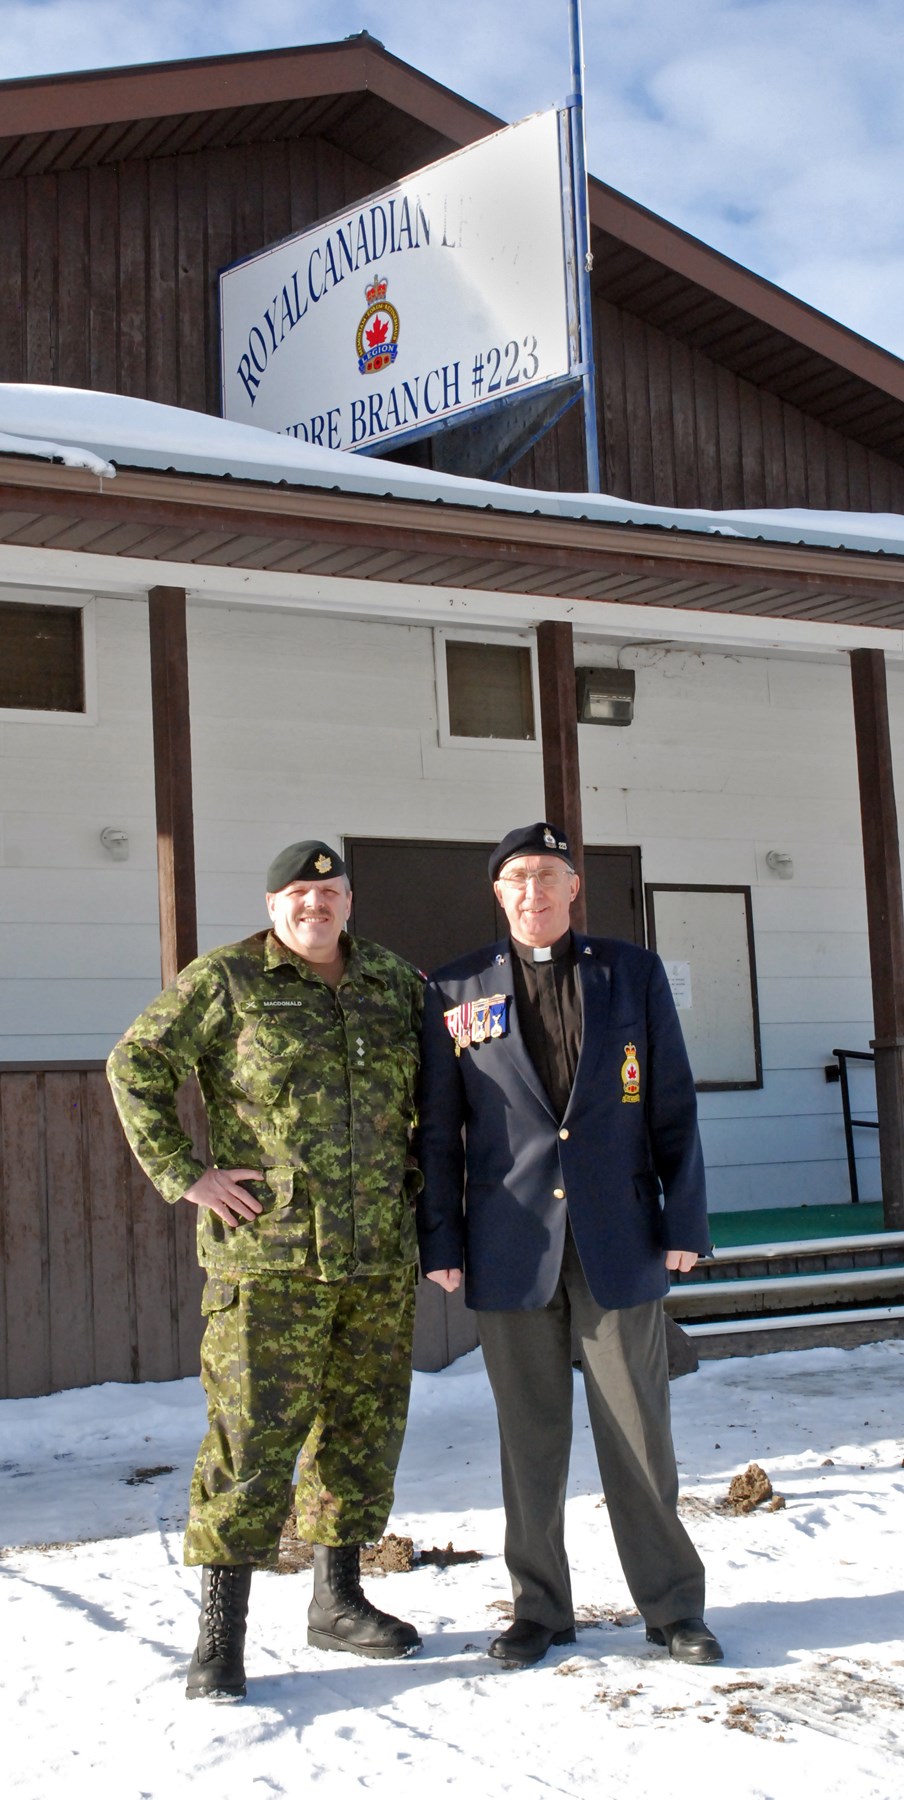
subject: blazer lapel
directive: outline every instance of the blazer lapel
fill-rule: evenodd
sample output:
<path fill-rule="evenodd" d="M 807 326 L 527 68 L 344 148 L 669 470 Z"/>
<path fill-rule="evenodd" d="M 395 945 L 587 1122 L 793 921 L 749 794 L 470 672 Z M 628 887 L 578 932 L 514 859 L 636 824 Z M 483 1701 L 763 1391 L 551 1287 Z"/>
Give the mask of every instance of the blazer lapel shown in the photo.
<path fill-rule="evenodd" d="M 508 997 L 508 1034 L 487 1047 L 490 1054 L 504 1054 L 509 1065 L 550 1115 L 555 1118 L 555 1112 L 526 1047 L 518 1018 L 515 1000 L 512 967 L 512 953 L 508 940 L 502 940 L 493 947 L 492 959 L 479 978 L 481 994 L 487 996 L 503 991 Z"/>
<path fill-rule="evenodd" d="M 593 1077 L 602 1049 L 604 1037 L 609 1021 L 611 1002 L 611 969 L 587 940 L 575 933 L 575 948 L 582 1000 L 582 1029 L 581 1048 L 566 1118 L 582 1085 Z"/>

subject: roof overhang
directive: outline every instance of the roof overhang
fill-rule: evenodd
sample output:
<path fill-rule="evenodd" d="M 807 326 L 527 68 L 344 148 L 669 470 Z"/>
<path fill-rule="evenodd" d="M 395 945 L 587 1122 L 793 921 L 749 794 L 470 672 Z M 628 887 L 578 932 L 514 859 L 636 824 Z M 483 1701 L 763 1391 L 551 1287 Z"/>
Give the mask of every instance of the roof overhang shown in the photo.
<path fill-rule="evenodd" d="M 6 456 L 0 465 L 0 545 L 132 559 L 159 565 L 164 584 L 167 565 L 230 569 L 499 594 L 502 624 L 505 594 L 548 597 L 551 602 L 613 603 L 861 627 L 904 628 L 904 556 L 614 523 L 375 496 L 121 468 L 112 484 L 78 468 L 40 467 L 29 457 Z"/>

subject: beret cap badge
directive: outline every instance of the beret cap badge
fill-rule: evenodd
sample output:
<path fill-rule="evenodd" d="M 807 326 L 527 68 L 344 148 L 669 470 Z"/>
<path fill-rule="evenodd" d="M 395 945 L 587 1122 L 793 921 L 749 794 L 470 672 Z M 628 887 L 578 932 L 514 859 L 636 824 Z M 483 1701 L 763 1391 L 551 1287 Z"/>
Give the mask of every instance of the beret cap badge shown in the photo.
<path fill-rule="evenodd" d="M 312 881 L 324 878 L 328 873 L 338 877 L 346 874 L 345 862 L 330 845 L 320 840 L 303 840 L 288 846 L 275 857 L 267 872 L 265 889 L 269 893 L 276 893 L 297 881 Z"/>
<path fill-rule="evenodd" d="M 488 869 L 490 880 L 494 882 L 507 861 L 518 855 L 555 855 L 571 865 L 571 855 L 566 834 L 548 821 L 540 821 L 516 828 L 508 833 L 490 854 Z"/>

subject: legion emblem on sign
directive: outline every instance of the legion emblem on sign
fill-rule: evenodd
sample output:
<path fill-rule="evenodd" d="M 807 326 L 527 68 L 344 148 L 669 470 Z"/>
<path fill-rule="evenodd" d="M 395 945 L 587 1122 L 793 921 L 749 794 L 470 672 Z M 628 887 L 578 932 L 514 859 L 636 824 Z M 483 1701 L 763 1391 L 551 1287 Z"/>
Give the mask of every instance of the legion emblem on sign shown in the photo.
<path fill-rule="evenodd" d="M 366 289 L 367 308 L 358 325 L 356 339 L 359 372 L 363 375 L 375 374 L 396 360 L 400 327 L 399 314 L 394 306 L 386 300 L 388 281 L 377 273 Z"/>
<path fill-rule="evenodd" d="M 626 1103 L 639 1102 L 640 1094 L 640 1070 L 634 1043 L 628 1043 L 625 1047 L 625 1061 L 622 1066 L 621 1073 L 623 1088 L 622 1102 Z"/>
<path fill-rule="evenodd" d="M 332 869 L 332 858 L 322 853 L 315 859 L 314 866 L 319 875 L 323 875 Z"/>

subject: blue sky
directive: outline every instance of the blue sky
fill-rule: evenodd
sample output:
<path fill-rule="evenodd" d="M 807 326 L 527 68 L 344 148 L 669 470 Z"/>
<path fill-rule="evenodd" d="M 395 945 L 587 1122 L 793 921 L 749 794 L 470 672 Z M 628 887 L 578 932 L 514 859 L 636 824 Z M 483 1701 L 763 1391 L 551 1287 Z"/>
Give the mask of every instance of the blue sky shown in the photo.
<path fill-rule="evenodd" d="M 903 357 L 904 353 L 904 0 L 584 0 L 588 157 L 592 173 Z M 569 87 L 567 0 L 313 0 L 272 0 L 258 9 L 241 0 L 155 0 L 140 9 L 119 0 L 0 0 L 0 78 L 334 40 L 366 28 L 398 56 L 509 121 L 563 99 Z"/>

